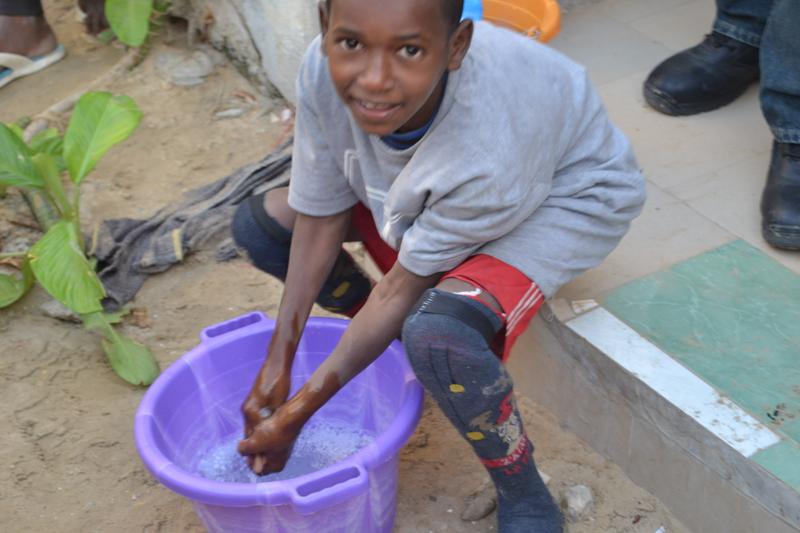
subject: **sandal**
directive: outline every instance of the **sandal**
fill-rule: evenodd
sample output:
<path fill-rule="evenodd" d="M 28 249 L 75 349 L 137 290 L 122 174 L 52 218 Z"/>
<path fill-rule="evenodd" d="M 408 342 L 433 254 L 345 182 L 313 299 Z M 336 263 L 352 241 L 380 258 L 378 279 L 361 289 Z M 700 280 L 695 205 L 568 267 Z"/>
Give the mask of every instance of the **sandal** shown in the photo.
<path fill-rule="evenodd" d="M 38 72 L 62 59 L 65 54 L 64 46 L 59 44 L 54 50 L 47 54 L 30 58 L 22 55 L 7 53 L 0 53 L 0 88 L 17 79 Z"/>

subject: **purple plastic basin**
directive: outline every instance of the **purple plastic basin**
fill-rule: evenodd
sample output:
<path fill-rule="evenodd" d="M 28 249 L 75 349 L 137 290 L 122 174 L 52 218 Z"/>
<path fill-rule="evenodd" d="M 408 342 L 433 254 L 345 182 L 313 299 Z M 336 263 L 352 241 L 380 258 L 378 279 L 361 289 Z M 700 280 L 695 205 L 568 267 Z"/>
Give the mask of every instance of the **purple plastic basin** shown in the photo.
<path fill-rule="evenodd" d="M 327 468 L 291 479 L 254 484 L 215 482 L 193 474 L 203 453 L 241 431 L 242 423 L 239 408 L 260 368 L 275 322 L 257 311 L 203 330 L 200 344 L 171 365 L 146 392 L 135 417 L 135 440 L 142 461 L 156 479 L 171 490 L 191 500 L 204 525 L 212 532 L 390 532 L 395 518 L 398 452 L 417 426 L 421 413 L 423 394 L 399 342 L 394 342 L 374 363 L 344 387 L 315 417 L 346 422 L 377 435 L 374 441 L 346 459 Z M 299 346 L 292 372 L 293 394 L 333 349 L 349 322 L 330 318 L 310 318 Z"/>

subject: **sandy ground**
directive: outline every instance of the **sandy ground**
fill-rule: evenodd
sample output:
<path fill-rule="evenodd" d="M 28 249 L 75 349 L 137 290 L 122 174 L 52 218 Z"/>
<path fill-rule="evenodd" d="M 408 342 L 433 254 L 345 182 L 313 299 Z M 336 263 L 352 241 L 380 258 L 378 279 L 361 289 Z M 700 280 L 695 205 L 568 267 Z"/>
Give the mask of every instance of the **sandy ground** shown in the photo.
<path fill-rule="evenodd" d="M 0 531 L 131 532 L 203 531 L 189 503 L 153 481 L 138 460 L 132 437 L 132 417 L 144 391 L 124 384 L 110 369 L 95 337 L 78 326 L 44 317 L 38 307 L 49 297 L 39 288 L 13 307 L 0 312 L 0 425 L 3 429 L 0 465 Z M 203 85 L 191 88 L 174 87 L 155 75 L 154 56 L 165 48 L 185 45 L 176 29 L 170 42 L 162 35 L 145 61 L 136 70 L 107 89 L 134 97 L 146 115 L 134 136 L 109 154 L 84 187 L 84 223 L 87 227 L 107 217 L 144 217 L 194 187 L 213 180 L 265 155 L 287 131 L 284 123 L 270 121 L 270 112 L 285 109 L 283 102 L 262 97 L 239 118 L 214 121 L 213 112 L 241 100 L 242 91 L 257 94 L 231 65 L 221 64 Z M 255 309 L 275 314 L 282 286 L 240 260 L 218 265 L 207 250 L 189 257 L 182 265 L 148 280 L 133 304 L 146 310 L 151 325 L 143 328 L 127 323 L 124 332 L 151 347 L 163 369 L 196 343 L 200 328 Z M 549 486 L 556 496 L 573 484 L 587 484 L 595 493 L 595 510 L 588 519 L 570 526 L 572 533 L 619 532 L 655 533 L 662 525 L 667 532 L 687 532 L 656 499 L 632 483 L 619 468 L 588 448 L 544 410 L 522 397 L 520 402 L 529 433 L 536 444 L 539 467 L 553 478 Z M 397 532 L 445 531 L 490 531 L 496 529 L 493 515 L 472 524 L 460 520 L 465 498 L 482 484 L 486 476 L 467 448 L 436 408 L 428 405 L 418 431 L 401 455 Z M 68 1 L 46 2 L 47 13 L 71 55 L 65 63 L 37 76 L 17 82 L 0 91 L 0 120 L 8 121 L 41 111 L 104 72 L 122 55 L 122 51 L 85 40 Z M 36 240 L 38 233 L 24 226 L 31 217 L 14 191 L 0 203 L 0 247 L 19 239 Z"/>

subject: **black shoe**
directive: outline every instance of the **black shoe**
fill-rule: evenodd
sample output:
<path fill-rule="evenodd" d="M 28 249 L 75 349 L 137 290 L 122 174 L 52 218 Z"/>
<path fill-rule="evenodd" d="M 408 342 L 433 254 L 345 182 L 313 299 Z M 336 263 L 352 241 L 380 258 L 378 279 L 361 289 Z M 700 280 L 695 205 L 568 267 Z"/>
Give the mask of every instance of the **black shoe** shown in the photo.
<path fill-rule="evenodd" d="M 728 104 L 738 97 L 755 81 L 759 78 L 759 49 L 715 32 L 705 37 L 702 43 L 672 56 L 661 63 L 652 71 L 644 85 L 644 95 L 647 102 L 659 112 L 669 115 L 690 115 L 710 111 Z"/>
<path fill-rule="evenodd" d="M 761 202 L 762 224 L 762 233 L 765 240 L 771 245 L 777 248 L 789 250 L 800 250 L 800 144 L 775 143 L 773 145 L 772 158 L 768 173 L 766 186 L 763 193 Z"/>

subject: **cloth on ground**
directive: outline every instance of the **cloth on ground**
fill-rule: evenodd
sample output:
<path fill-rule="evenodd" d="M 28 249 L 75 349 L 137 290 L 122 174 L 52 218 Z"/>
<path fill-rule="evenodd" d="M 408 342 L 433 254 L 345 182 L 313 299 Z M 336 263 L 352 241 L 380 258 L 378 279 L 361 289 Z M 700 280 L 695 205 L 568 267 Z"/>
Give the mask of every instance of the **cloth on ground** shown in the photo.
<path fill-rule="evenodd" d="M 291 163 L 291 139 L 283 145 L 260 161 L 241 168 L 232 174 L 216 181 L 188 192 L 179 204 L 166 206 L 149 219 L 122 218 L 103 221 L 92 234 L 90 254 L 98 259 L 98 274 L 108 294 L 103 303 L 106 310 L 115 310 L 131 300 L 142 286 L 147 276 L 165 271 L 212 238 L 228 233 L 235 207 L 251 194 L 286 185 L 289 180 L 289 170 Z M 216 257 L 229 259 L 232 254 L 228 239 L 224 239 Z"/>

